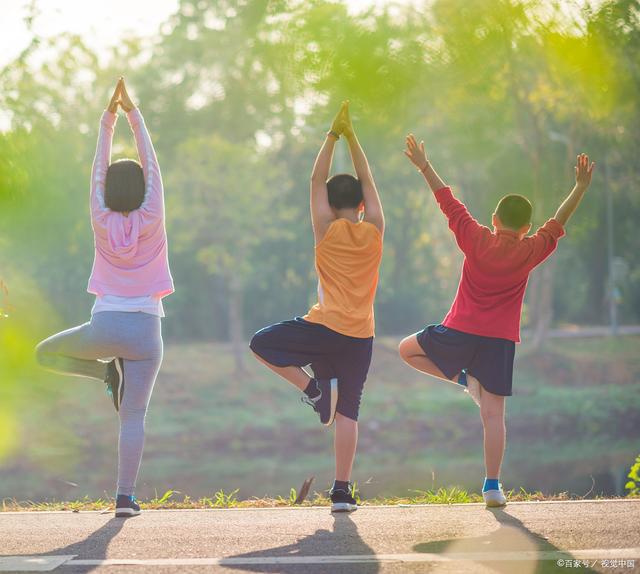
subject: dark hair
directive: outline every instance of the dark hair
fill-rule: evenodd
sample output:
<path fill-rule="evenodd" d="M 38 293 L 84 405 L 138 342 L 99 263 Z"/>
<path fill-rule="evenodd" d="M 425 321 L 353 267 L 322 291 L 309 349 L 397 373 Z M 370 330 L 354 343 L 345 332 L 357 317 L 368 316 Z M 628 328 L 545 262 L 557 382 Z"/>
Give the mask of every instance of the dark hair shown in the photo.
<path fill-rule="evenodd" d="M 503 225 L 514 230 L 518 230 L 531 222 L 532 212 L 532 205 L 526 197 L 515 194 L 511 194 L 502 198 L 498 204 L 496 214 Z"/>
<path fill-rule="evenodd" d="M 145 185 L 143 171 L 141 166 L 137 161 L 129 159 L 121 159 L 110 164 L 107 171 L 104 199 L 106 207 L 113 211 L 122 212 L 128 212 L 133 211 L 139 208 L 144 200 L 145 190 Z"/>
<path fill-rule="evenodd" d="M 362 186 L 360 180 L 349 174 L 336 174 L 327 181 L 328 195 L 329 204 L 335 209 L 356 208 L 362 203 L 363 199 Z"/>

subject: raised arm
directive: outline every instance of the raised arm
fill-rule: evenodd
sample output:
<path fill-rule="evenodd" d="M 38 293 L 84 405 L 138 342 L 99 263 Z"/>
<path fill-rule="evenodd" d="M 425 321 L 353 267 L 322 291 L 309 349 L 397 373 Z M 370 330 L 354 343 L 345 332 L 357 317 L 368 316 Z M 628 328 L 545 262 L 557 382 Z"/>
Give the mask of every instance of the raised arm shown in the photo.
<path fill-rule="evenodd" d="M 418 144 L 414 135 L 410 133 L 406 138 L 406 144 L 407 148 L 404 152 L 409 159 L 417 168 L 422 174 L 433 193 L 447 186 L 436 172 L 427 158 L 423 141 Z"/>
<path fill-rule="evenodd" d="M 311 175 L 310 190 L 310 207 L 313 231 L 316 244 L 320 242 L 331 224 L 335 219 L 335 215 L 329 203 L 328 196 L 327 182 L 335 149 L 335 145 L 341 133 L 340 119 L 341 119 L 340 111 L 334 119 L 330 130 L 327 134 L 315 161 Z"/>
<path fill-rule="evenodd" d="M 90 199 L 91 215 L 94 220 L 107 211 L 104 202 L 104 195 L 107 171 L 110 164 L 111 152 L 115 124 L 117 120 L 117 110 L 120 94 L 120 82 L 118 82 L 114 91 L 107 109 L 103 113 L 100 122 L 98 138 L 95 155 L 93 162 L 90 189 Z"/>
<path fill-rule="evenodd" d="M 142 115 L 138 108 L 134 105 L 129 96 L 123 79 L 121 79 L 121 89 L 120 104 L 127 114 L 127 118 L 133 133 L 140 162 L 143 170 L 145 185 L 145 197 L 140 209 L 154 217 L 164 217 L 164 203 L 162 178 L 159 165 L 153 145 Z"/>
<path fill-rule="evenodd" d="M 375 225 L 383 234 L 385 225 L 384 214 L 382 204 L 365 154 L 358 140 L 353 128 L 349 112 L 349 102 L 347 101 L 342 104 L 341 113 L 341 129 L 347 139 L 350 153 L 356 174 L 361 183 L 362 187 L 365 214 L 364 219 Z"/>
<path fill-rule="evenodd" d="M 409 134 L 406 139 L 406 147 L 405 154 L 421 173 L 435 196 L 441 210 L 448 219 L 449 227 L 453 232 L 457 242 L 462 251 L 465 252 L 473 246 L 477 237 L 482 233 L 490 233 L 489 229 L 479 224 L 471 215 L 464 204 L 453 195 L 450 187 L 446 185 L 436 172 L 427 158 L 423 141 L 418 145 L 414 134 Z"/>
<path fill-rule="evenodd" d="M 575 168 L 576 183 L 569 195 L 559 207 L 555 215 L 554 219 L 564 227 L 580 203 L 591 182 L 593 170 L 595 166 L 595 162 L 589 163 L 589 158 L 586 154 L 582 154 L 577 157 L 577 164 Z"/>

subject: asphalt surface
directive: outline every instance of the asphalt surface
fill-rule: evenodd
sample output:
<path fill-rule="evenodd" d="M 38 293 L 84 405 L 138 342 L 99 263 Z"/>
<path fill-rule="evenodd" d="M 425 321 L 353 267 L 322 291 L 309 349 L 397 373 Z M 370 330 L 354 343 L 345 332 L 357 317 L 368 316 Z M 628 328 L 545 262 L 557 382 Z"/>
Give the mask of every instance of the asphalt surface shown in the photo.
<path fill-rule="evenodd" d="M 439 505 L 400 507 L 362 507 L 354 514 L 332 516 L 327 508 L 311 508 L 183 511 L 147 511 L 137 518 L 117 519 L 109 512 L 0 513 L 0 572 L 49 571 L 65 574 L 84 572 L 208 572 L 279 572 L 287 574 L 464 573 L 538 574 L 548 572 L 640 572 L 640 500 L 545 503 L 512 503 L 503 510 L 487 510 L 481 505 Z"/>

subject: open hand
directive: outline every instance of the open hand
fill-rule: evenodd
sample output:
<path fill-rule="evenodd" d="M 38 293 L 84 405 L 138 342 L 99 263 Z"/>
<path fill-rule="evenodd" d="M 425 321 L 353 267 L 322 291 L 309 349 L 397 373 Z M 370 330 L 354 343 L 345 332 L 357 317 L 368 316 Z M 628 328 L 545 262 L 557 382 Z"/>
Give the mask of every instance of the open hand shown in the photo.
<path fill-rule="evenodd" d="M 595 162 L 589 163 L 589 156 L 583 153 L 577 156 L 577 163 L 575 168 L 576 184 L 581 187 L 586 188 L 590 185 L 593 171 L 595 166 Z"/>
<path fill-rule="evenodd" d="M 420 171 L 424 171 L 428 164 L 428 162 L 424 146 L 424 141 L 421 141 L 419 146 L 414 135 L 410 133 L 406 138 L 406 143 L 407 149 L 403 152 L 409 159 Z"/>

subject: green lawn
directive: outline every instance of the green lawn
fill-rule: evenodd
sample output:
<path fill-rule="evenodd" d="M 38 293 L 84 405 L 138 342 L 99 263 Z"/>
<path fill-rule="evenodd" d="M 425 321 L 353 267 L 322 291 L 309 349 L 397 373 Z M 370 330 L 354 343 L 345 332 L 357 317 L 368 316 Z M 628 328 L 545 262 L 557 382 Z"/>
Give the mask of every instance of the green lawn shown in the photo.
<path fill-rule="evenodd" d="M 147 421 L 147 440 L 139 488 L 140 497 L 149 498 L 173 488 L 196 499 L 239 489 L 238 499 L 267 496 L 288 499 L 291 487 L 297 488 L 309 476 L 316 476 L 315 489 L 321 491 L 332 479 L 332 433 L 320 427 L 308 409 L 300 405 L 296 391 L 250 359 L 250 375 L 236 378 L 228 347 L 218 344 L 167 345 L 164 365 L 157 383 Z M 544 352 L 533 355 L 524 344 L 518 351 L 513 398 L 508 401 L 508 448 L 502 476 L 507 489 L 578 494 L 623 494 L 619 487 L 638 450 L 640 422 L 640 336 L 613 340 L 605 339 L 553 340 Z M 376 341 L 374 363 L 366 387 L 361 416 L 360 444 L 355 473 L 362 497 L 408 497 L 413 490 L 427 491 L 454 486 L 477 493 L 483 476 L 480 422 L 477 409 L 468 396 L 452 385 L 435 382 L 404 366 L 395 354 L 396 340 L 381 338 Z M 22 413 L 18 447 L 0 471 L 0 498 L 73 500 L 112 494 L 115 463 L 117 420 L 100 384 L 51 375 L 52 394 Z"/>

